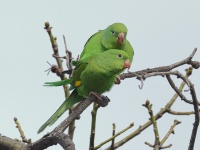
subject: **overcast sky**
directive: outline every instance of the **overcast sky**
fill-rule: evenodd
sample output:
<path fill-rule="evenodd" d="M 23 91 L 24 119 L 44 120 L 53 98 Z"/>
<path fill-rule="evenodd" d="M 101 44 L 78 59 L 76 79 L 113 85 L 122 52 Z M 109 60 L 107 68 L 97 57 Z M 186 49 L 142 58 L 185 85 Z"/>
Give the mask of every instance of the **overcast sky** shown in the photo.
<path fill-rule="evenodd" d="M 44 29 L 44 24 L 47 20 L 51 24 L 53 33 L 57 38 L 60 54 L 65 55 L 62 35 L 65 35 L 68 47 L 73 53 L 74 58 L 80 54 L 87 39 L 94 33 L 101 29 L 105 28 L 109 25 L 116 22 L 122 22 L 128 27 L 128 34 L 127 38 L 134 48 L 135 54 L 132 66 L 130 71 L 134 71 L 171 64 L 181 60 L 189 56 L 195 47 L 200 48 L 200 1 L 196 0 L 191 1 L 185 0 L 141 0 L 109 0 L 94 1 L 90 0 L 78 0 L 74 1 L 66 0 L 54 1 L 56 0 L 42 1 L 37 0 L 33 1 L 21 0 L 16 1 L 0 0 L 0 15 L 1 21 L 0 25 L 1 41 L 0 59 L 1 77 L 0 97 L 1 101 L 0 112 L 0 133 L 8 137 L 21 139 L 14 123 L 13 117 L 17 117 L 21 124 L 27 138 L 30 138 L 35 141 L 56 127 L 67 115 L 67 112 L 53 125 L 38 135 L 37 131 L 42 124 L 54 113 L 64 100 L 64 93 L 62 87 L 52 88 L 43 87 L 43 83 L 47 81 L 56 81 L 60 79 L 51 73 L 47 76 L 45 70 L 49 68 L 48 61 L 52 64 L 56 63 L 52 56 L 52 50 L 50 41 L 48 35 Z M 112 133 L 112 123 L 116 123 L 116 128 L 117 132 L 128 126 L 132 121 L 136 125 L 126 133 L 119 136 L 115 141 L 118 141 L 145 123 L 149 119 L 149 114 L 142 105 L 148 98 L 153 104 L 153 109 L 155 113 L 165 106 L 174 93 L 166 79 L 161 77 L 154 77 L 146 80 L 142 90 L 137 87 L 141 83 L 134 78 L 124 80 L 120 85 L 114 86 L 109 93 L 104 93 L 112 100 L 106 108 L 101 108 L 98 112 L 96 140 L 95 145 L 110 137 Z M 175 135 L 171 135 L 164 145 L 173 144 L 171 149 L 182 150 L 187 150 L 194 120 L 194 116 L 174 116 L 166 114 L 157 122 L 161 140 L 173 123 L 175 118 L 183 123 L 175 127 Z M 88 149 L 89 142 L 92 105 L 82 115 L 80 120 L 76 121 L 76 125 L 74 141 L 76 145 L 76 150 L 83 150 Z M 152 126 L 118 149 L 123 150 L 139 149 L 137 150 L 152 149 L 143 143 L 147 141 L 153 144 L 154 138 Z M 179 98 L 172 108 L 176 111 L 192 111 L 194 106 L 183 103 Z M 194 70 L 191 80 L 195 86 L 198 98 L 200 97 L 200 81 L 199 83 L 200 70 Z M 198 133 L 195 145 L 195 150 L 200 149 L 199 141 L 200 139 L 200 133 Z M 194 60 L 200 61 L 200 50 L 198 50 Z M 173 78 L 178 87 L 181 82 L 178 78 Z M 184 69 L 188 67 L 185 65 L 178 70 L 184 74 Z M 63 149 L 58 146 L 50 148 L 58 150 Z M 190 99 L 189 93 L 183 93 Z M 110 143 L 103 147 L 106 148 Z"/>

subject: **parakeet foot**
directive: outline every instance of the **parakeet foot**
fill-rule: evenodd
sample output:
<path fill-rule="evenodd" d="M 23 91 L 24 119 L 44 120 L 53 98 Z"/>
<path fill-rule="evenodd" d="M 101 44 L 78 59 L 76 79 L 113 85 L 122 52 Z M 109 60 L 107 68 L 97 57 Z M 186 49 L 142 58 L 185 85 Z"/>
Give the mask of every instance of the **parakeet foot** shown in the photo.
<path fill-rule="evenodd" d="M 108 103 L 110 100 L 107 96 L 99 95 L 98 93 L 94 92 L 90 92 L 90 95 L 92 95 L 97 99 L 93 100 L 102 107 L 104 107 L 108 105 Z"/>
<path fill-rule="evenodd" d="M 117 75 L 114 82 L 116 84 L 120 84 L 121 82 L 120 77 L 121 76 Z"/>
<path fill-rule="evenodd" d="M 110 99 L 106 96 L 102 95 L 100 96 L 103 101 L 104 105 L 105 106 L 101 106 L 103 107 L 107 106 L 110 101 Z"/>

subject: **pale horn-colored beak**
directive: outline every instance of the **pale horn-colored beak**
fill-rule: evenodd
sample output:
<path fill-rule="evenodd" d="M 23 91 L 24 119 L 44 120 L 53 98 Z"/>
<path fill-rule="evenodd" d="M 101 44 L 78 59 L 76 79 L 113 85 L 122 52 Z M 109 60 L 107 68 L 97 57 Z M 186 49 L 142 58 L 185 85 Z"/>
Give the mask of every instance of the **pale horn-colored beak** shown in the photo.
<path fill-rule="evenodd" d="M 126 61 L 125 59 L 124 65 L 124 69 L 128 68 L 129 71 L 131 64 L 128 58 Z"/>
<path fill-rule="evenodd" d="M 123 32 L 122 32 L 118 35 L 117 40 L 117 42 L 121 44 L 123 44 L 124 40 L 124 36 L 125 37 Z"/>

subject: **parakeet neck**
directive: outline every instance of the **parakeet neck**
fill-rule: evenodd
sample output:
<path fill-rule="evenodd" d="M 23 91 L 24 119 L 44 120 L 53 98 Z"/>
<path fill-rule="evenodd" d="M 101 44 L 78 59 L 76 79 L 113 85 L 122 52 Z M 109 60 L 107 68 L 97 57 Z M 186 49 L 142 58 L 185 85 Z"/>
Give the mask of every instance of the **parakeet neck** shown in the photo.
<path fill-rule="evenodd" d="M 123 67 L 122 66 L 121 67 L 119 63 L 115 63 L 109 59 L 107 59 L 103 57 L 101 58 L 103 59 L 98 59 L 100 60 L 96 61 L 97 66 L 101 69 L 101 73 L 99 74 L 103 74 L 101 75 L 106 77 L 116 76 L 114 75 L 121 73 L 119 72 L 123 71 Z M 103 61 L 104 63 L 101 62 Z"/>

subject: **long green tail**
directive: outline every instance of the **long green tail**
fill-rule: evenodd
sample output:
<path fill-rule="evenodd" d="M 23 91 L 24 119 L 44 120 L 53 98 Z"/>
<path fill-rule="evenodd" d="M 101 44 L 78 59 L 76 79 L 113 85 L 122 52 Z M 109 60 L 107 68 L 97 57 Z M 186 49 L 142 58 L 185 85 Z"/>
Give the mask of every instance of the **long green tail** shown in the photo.
<path fill-rule="evenodd" d="M 46 82 L 45 81 L 44 86 L 59 86 L 66 85 L 71 83 L 71 79 L 65 79 L 67 80 L 63 80 L 54 82 Z"/>
<path fill-rule="evenodd" d="M 70 95 L 62 104 L 54 114 L 41 126 L 37 133 L 39 134 L 41 132 L 48 126 L 50 126 L 55 123 L 58 119 L 64 112 L 70 108 L 75 104 L 79 102 L 84 99 L 81 95 L 80 97 L 75 89 Z"/>

